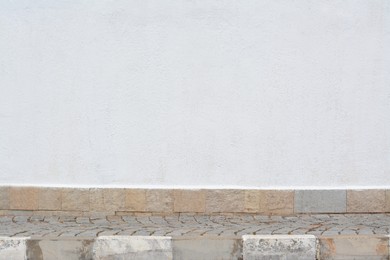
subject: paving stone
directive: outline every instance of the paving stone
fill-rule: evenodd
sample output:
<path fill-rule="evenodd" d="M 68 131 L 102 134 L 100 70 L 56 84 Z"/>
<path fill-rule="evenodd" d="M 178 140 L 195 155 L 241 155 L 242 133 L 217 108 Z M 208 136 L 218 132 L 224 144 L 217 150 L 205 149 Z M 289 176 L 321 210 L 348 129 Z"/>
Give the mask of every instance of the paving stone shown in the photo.
<path fill-rule="evenodd" d="M 342 213 L 346 212 L 346 190 L 299 190 L 295 192 L 294 212 L 297 213 Z"/>
<path fill-rule="evenodd" d="M 170 237 L 138 237 L 120 236 L 112 237 L 101 237 L 97 238 L 93 246 L 93 258 L 97 260 L 105 260 L 114 259 L 118 260 L 123 259 L 138 259 L 140 260 L 159 259 L 163 260 L 168 259 L 172 259 L 172 245 Z"/>
<path fill-rule="evenodd" d="M 243 258 L 247 260 L 278 259 L 295 260 L 305 259 L 303 260 L 316 259 L 316 240 L 315 236 L 309 235 L 273 235 L 269 236 L 265 235 L 245 235 L 243 238 Z"/>
<path fill-rule="evenodd" d="M 5 237 L 0 237 L 0 258 L 1 260 L 20 259 L 20 260 L 27 259 L 26 251 L 26 242 L 28 238 L 24 237 L 15 238 Z"/>

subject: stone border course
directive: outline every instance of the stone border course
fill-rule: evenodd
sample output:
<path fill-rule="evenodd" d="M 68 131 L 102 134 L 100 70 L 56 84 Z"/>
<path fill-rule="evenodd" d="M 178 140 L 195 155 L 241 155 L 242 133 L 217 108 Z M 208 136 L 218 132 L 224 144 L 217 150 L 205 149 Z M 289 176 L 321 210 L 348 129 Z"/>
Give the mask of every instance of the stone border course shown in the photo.
<path fill-rule="evenodd" d="M 24 214 L 33 211 L 44 215 L 55 214 L 67 215 L 76 213 L 80 215 L 101 215 L 152 214 L 160 214 L 167 215 L 181 213 L 233 214 L 238 213 L 272 215 L 289 215 L 305 213 L 381 213 L 390 212 L 390 190 L 381 189 L 361 190 L 252 190 L 230 189 L 143 189 L 121 188 L 69 188 L 0 186 L 0 215 L 11 213 Z"/>

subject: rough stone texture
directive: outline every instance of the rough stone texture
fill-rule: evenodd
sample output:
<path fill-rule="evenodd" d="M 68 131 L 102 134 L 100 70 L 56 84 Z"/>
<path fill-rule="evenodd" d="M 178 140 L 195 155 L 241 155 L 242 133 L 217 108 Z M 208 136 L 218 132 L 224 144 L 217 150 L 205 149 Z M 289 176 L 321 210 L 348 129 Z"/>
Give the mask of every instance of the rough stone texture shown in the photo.
<path fill-rule="evenodd" d="M 346 190 L 299 190 L 295 192 L 294 212 L 297 213 L 342 213 L 346 212 Z"/>
<path fill-rule="evenodd" d="M 9 195 L 9 187 L 2 186 L 1 188 L 0 186 L 0 209 L 9 209 L 10 204 Z"/>
<path fill-rule="evenodd" d="M 146 190 L 146 211 L 153 212 L 173 212 L 173 190 L 156 189 L 152 189 L 150 190 Z"/>
<path fill-rule="evenodd" d="M 107 188 L 109 189 L 104 189 L 104 206 L 105 210 L 110 211 L 119 211 L 124 209 L 125 203 L 125 190 L 123 189 L 117 188 Z"/>
<path fill-rule="evenodd" d="M 298 260 L 305 259 L 303 260 L 316 259 L 316 238 L 312 235 L 245 235 L 243 238 L 243 258 L 247 260 L 280 259 L 293 260 L 291 259 Z"/>
<path fill-rule="evenodd" d="M 173 250 L 173 258 L 176 259 L 196 260 L 203 259 L 219 259 L 223 260 L 238 259 L 242 259 L 242 239 L 212 238 L 181 238 L 172 240 Z"/>
<path fill-rule="evenodd" d="M 104 194 L 103 190 L 105 189 L 95 188 L 91 188 L 89 191 L 89 198 L 90 210 L 93 212 L 103 212 L 107 210 L 105 210 L 104 201 Z"/>
<path fill-rule="evenodd" d="M 380 236 L 382 237 L 368 236 L 346 236 L 324 237 L 320 238 L 320 259 L 374 259 L 388 259 L 389 253 L 389 242 L 388 237 Z"/>
<path fill-rule="evenodd" d="M 62 208 L 63 210 L 76 211 L 89 211 L 89 190 L 87 189 L 75 188 L 63 188 L 62 191 Z"/>
<path fill-rule="evenodd" d="M 205 191 L 201 190 L 175 190 L 174 193 L 174 211 L 177 212 L 205 212 Z"/>
<path fill-rule="evenodd" d="M 259 193 L 259 209 L 258 213 L 269 214 L 273 214 L 286 215 L 293 214 L 294 206 L 294 191 L 276 190 L 260 190 Z"/>
<path fill-rule="evenodd" d="M 131 211 L 142 212 L 146 210 L 146 190 L 142 189 L 126 189 L 125 194 L 125 210 L 127 211 Z"/>
<path fill-rule="evenodd" d="M 0 259 L 3 260 L 9 260 L 13 259 L 18 260 L 22 260 L 27 259 L 26 252 L 26 239 L 28 238 L 21 238 L 23 237 L 18 238 L 0 237 Z"/>
<path fill-rule="evenodd" d="M 206 190 L 206 212 L 244 212 L 245 204 L 245 190 Z"/>
<path fill-rule="evenodd" d="M 386 202 L 385 209 L 386 212 L 390 212 L 390 190 L 386 190 L 386 200 L 385 198 Z"/>
<path fill-rule="evenodd" d="M 92 250 L 93 240 L 77 240 L 55 239 L 50 240 L 31 240 L 27 241 L 27 255 L 28 259 L 39 260 L 55 259 L 62 260 L 73 260 L 86 259 L 84 260 L 92 259 Z"/>
<path fill-rule="evenodd" d="M 39 191 L 38 208 L 41 210 L 61 210 L 62 208 L 62 193 L 61 189 L 55 188 L 40 188 Z"/>
<path fill-rule="evenodd" d="M 93 246 L 93 258 L 97 260 L 106 260 L 113 259 L 118 260 L 133 259 L 142 260 L 159 259 L 164 260 L 173 258 L 172 253 L 172 245 L 170 237 L 144 237 L 146 236 L 138 237 L 120 236 L 114 237 L 110 236 L 106 237 L 101 237 L 97 238 Z"/>
<path fill-rule="evenodd" d="M 363 213 L 370 212 L 384 212 L 385 208 L 386 201 L 385 190 L 348 190 L 347 193 L 347 212 L 359 212 Z"/>
<path fill-rule="evenodd" d="M 260 191 L 258 190 L 245 190 L 245 200 L 244 204 L 245 206 L 244 211 L 250 213 L 255 213 L 260 211 Z"/>
<path fill-rule="evenodd" d="M 38 208 L 38 192 L 39 192 L 38 188 L 30 187 L 10 187 L 9 193 L 10 199 L 10 209 L 31 210 L 37 210 Z"/>

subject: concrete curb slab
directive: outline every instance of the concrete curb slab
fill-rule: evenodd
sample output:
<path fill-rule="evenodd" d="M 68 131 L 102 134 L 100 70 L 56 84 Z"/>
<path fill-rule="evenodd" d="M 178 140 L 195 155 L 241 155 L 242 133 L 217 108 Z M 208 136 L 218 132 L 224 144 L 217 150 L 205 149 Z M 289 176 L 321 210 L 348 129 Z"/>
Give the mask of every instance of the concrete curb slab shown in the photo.
<path fill-rule="evenodd" d="M 10 237 L 0 237 L 0 260 L 8 260 L 13 259 L 18 260 L 27 259 L 27 258 L 26 251 L 27 253 L 26 241 L 30 238 L 26 237 L 18 237 L 14 238 Z"/>
<path fill-rule="evenodd" d="M 143 236 L 103 236 L 97 238 L 93 246 L 93 259 L 100 260 L 107 260 L 111 259 L 120 260 L 135 259 L 139 260 L 158 259 L 164 260 L 173 259 L 171 237 L 149 236 L 151 237 Z"/>
<path fill-rule="evenodd" d="M 243 235 L 243 259 L 248 260 L 264 260 L 275 259 L 298 260 L 315 260 L 317 255 L 317 238 L 313 235 Z"/>

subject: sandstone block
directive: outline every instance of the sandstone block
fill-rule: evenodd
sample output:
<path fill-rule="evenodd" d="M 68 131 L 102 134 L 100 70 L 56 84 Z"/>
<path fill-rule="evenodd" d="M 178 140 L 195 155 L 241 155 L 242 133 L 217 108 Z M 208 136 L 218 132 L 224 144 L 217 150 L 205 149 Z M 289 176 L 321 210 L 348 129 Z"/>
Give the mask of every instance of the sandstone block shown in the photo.
<path fill-rule="evenodd" d="M 125 210 L 128 211 L 142 212 L 146 210 L 146 190 L 142 189 L 126 189 L 125 192 Z"/>
<path fill-rule="evenodd" d="M 93 212 L 105 212 L 104 199 L 104 194 L 103 189 L 97 188 L 91 188 L 89 191 L 89 198 L 90 210 Z"/>
<path fill-rule="evenodd" d="M 62 210 L 75 211 L 89 211 L 89 191 L 88 189 L 78 188 L 63 188 L 62 191 Z"/>
<path fill-rule="evenodd" d="M 386 202 L 386 194 L 385 190 L 348 190 L 347 193 L 347 212 L 362 212 L 360 213 L 385 212 Z"/>
<path fill-rule="evenodd" d="M 34 210 L 38 209 L 38 188 L 32 187 L 10 187 L 9 193 L 10 199 L 10 209 L 30 210 Z"/>
<path fill-rule="evenodd" d="M 210 213 L 217 212 L 223 213 L 236 212 L 244 212 L 245 204 L 245 190 L 230 190 L 226 189 L 226 190 L 220 189 L 222 190 L 206 190 L 206 203 L 205 208 L 206 212 Z"/>
<path fill-rule="evenodd" d="M 55 188 L 40 188 L 39 191 L 38 208 L 41 210 L 61 210 L 62 206 L 62 193 L 61 189 Z"/>
<path fill-rule="evenodd" d="M 155 189 L 151 190 L 146 190 L 146 211 L 151 212 L 173 212 L 173 191 L 171 190 L 158 189 Z"/>
<path fill-rule="evenodd" d="M 103 189 L 104 197 L 104 207 L 106 211 L 119 211 L 124 209 L 125 203 L 125 190 L 120 188 L 106 188 L 108 189 Z"/>
<path fill-rule="evenodd" d="M 390 190 L 386 190 L 386 195 L 385 202 L 386 200 L 385 210 L 386 212 L 390 212 Z"/>
<path fill-rule="evenodd" d="M 0 208 L 1 210 L 5 210 L 9 209 L 10 204 L 9 195 L 9 187 L 5 187 L 4 186 L 0 187 Z"/>
<path fill-rule="evenodd" d="M 177 212 L 204 212 L 205 210 L 205 191 L 203 190 L 175 190 L 174 193 L 174 211 Z"/>
<path fill-rule="evenodd" d="M 266 214 L 276 214 L 285 215 L 292 214 L 294 209 L 294 192 L 286 190 L 259 190 L 259 213 Z"/>
<path fill-rule="evenodd" d="M 362 235 L 358 236 L 352 235 L 354 236 L 346 236 L 324 237 L 320 238 L 320 259 L 374 259 L 388 259 L 389 249 L 388 250 L 389 242 L 388 237 L 364 236 Z"/>

